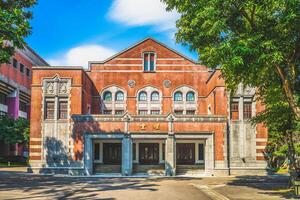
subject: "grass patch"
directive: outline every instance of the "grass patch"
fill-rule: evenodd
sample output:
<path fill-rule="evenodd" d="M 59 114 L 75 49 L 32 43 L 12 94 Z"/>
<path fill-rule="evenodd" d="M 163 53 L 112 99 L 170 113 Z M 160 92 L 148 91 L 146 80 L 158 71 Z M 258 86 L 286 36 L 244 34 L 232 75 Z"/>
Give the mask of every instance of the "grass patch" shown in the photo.
<path fill-rule="evenodd" d="M 7 162 L 0 162 L 0 167 L 23 167 L 27 166 L 27 163 L 25 162 L 11 162 L 9 166 Z"/>

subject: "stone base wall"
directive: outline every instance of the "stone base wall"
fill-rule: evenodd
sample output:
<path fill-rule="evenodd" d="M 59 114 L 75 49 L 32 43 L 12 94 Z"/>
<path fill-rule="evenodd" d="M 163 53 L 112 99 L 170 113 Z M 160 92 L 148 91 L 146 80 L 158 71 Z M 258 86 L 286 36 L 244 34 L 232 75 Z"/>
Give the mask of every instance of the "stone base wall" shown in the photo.
<path fill-rule="evenodd" d="M 75 176 L 76 175 L 86 175 L 85 170 L 82 168 L 50 168 L 44 167 L 46 168 L 42 168 L 34 167 L 36 168 L 28 167 L 27 170 L 28 173 L 41 174 L 59 174 Z"/>
<path fill-rule="evenodd" d="M 134 164 L 133 167 L 133 173 L 145 173 L 151 175 L 165 175 L 165 166 L 164 164 L 154 165 L 146 165 Z"/>
<path fill-rule="evenodd" d="M 94 164 L 94 173 L 121 173 L 121 165 L 116 165 L 100 164 Z"/>

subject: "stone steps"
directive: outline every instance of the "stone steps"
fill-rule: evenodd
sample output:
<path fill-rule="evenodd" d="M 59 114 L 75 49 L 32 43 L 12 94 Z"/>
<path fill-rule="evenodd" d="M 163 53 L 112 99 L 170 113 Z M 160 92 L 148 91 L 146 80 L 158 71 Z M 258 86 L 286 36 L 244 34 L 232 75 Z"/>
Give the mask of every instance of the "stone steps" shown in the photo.
<path fill-rule="evenodd" d="M 176 174 L 179 175 L 195 175 L 204 174 L 205 172 L 204 166 L 200 165 L 177 165 L 176 168 Z"/>

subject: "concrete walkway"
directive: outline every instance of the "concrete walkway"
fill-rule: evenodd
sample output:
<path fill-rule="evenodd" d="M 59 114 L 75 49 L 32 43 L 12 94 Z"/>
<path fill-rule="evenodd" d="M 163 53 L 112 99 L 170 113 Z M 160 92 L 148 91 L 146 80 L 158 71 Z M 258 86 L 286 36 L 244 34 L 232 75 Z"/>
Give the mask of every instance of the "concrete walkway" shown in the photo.
<path fill-rule="evenodd" d="M 108 200 L 117 199 L 139 199 L 137 200 L 148 199 L 202 200 L 211 199 L 223 200 L 234 199 L 253 199 L 257 200 L 286 199 L 293 199 L 293 196 L 287 192 L 288 177 L 281 176 L 267 177 L 252 177 L 248 176 L 238 177 L 215 177 L 195 178 L 179 177 L 171 178 L 167 177 L 145 178 L 138 177 L 132 178 L 122 177 L 109 178 L 89 177 L 73 177 L 45 175 L 37 175 L 25 173 L 27 168 L 2 168 L 0 171 L 0 199 L 104 199 Z"/>

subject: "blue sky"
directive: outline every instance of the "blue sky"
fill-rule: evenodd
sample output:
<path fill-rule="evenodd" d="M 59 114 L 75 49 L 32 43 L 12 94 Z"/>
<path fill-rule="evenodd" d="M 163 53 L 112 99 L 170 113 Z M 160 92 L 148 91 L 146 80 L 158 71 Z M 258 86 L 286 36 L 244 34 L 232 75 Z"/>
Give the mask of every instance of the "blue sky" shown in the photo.
<path fill-rule="evenodd" d="M 162 42 L 197 61 L 197 56 L 195 52 L 190 52 L 187 47 L 175 43 L 174 34 L 176 32 L 175 23 L 179 16 L 177 12 L 165 12 L 165 5 L 158 0 L 62 0 L 58 1 L 44 0 L 39 0 L 37 5 L 33 9 L 34 18 L 31 22 L 32 28 L 32 34 L 26 40 L 29 45 L 48 62 L 53 65 L 65 65 L 86 66 L 88 60 L 103 60 L 112 55 L 147 37 L 152 37 Z"/>

